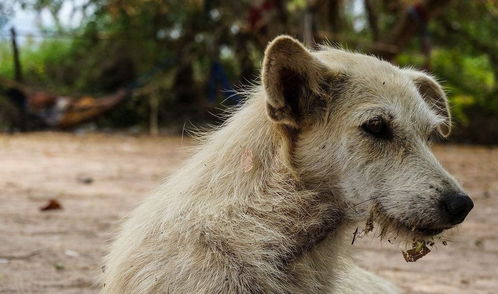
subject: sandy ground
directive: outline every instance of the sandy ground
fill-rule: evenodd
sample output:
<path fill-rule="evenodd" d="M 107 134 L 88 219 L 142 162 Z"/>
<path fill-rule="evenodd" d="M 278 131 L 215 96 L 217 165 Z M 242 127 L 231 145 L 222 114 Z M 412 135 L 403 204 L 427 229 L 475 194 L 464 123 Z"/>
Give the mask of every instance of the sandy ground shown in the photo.
<path fill-rule="evenodd" d="M 0 293 L 99 293 L 95 282 L 106 247 L 121 218 L 167 175 L 176 169 L 187 154 L 188 141 L 182 142 L 181 138 L 161 137 L 162 138 L 41 133 L 25 135 L 0 135 Z M 438 248 L 416 263 L 405 263 L 397 247 L 370 238 L 363 238 L 355 242 L 357 260 L 361 265 L 395 282 L 411 293 L 498 293 L 498 148 L 458 146 L 435 146 L 435 153 L 449 171 L 453 173 L 473 197 L 476 206 L 447 247 Z M 39 208 L 52 198 L 57 199 L 63 206 L 62 210 L 41 212 Z M 92 179 L 92 184 L 83 182 Z"/>

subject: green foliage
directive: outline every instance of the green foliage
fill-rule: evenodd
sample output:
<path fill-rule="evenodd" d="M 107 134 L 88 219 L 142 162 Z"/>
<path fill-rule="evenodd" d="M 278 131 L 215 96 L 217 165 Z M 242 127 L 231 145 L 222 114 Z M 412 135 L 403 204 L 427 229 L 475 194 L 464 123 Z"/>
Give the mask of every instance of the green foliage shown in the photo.
<path fill-rule="evenodd" d="M 31 42 L 27 42 L 22 48 L 20 58 L 24 75 L 26 79 L 40 85 L 50 88 L 64 89 L 67 81 L 64 70 L 65 66 L 71 63 L 70 56 L 72 48 L 72 42 L 68 40 L 46 40 L 38 44 L 35 44 Z M 9 78 L 14 78 L 14 65 L 12 57 L 12 50 L 10 42 L 2 41 L 0 44 L 0 75 Z"/>
<path fill-rule="evenodd" d="M 434 51 L 432 57 L 432 71 L 439 79 L 447 91 L 453 115 L 457 121 L 465 126 L 469 124 L 470 118 L 466 110 L 470 108 L 479 108 L 486 109 L 497 114 L 496 106 L 497 98 L 489 97 L 493 90 L 497 87 L 490 63 L 486 55 L 471 56 L 463 54 L 459 48 L 453 48 L 445 49 L 441 48 Z M 411 52 L 400 54 L 397 58 L 397 63 L 404 66 L 412 66 L 423 67 L 424 61 L 423 55 Z"/>
<path fill-rule="evenodd" d="M 390 38 L 412 1 L 346 1 L 338 0 L 316 1 L 295 0 L 289 1 L 274 1 L 272 11 L 261 18 L 264 24 L 251 25 L 248 16 L 261 3 L 253 0 L 233 1 L 209 0 L 89 0 L 79 8 L 86 15 L 80 27 L 73 29 L 64 28 L 58 20 L 58 12 L 62 9 L 64 1 L 38 0 L 25 0 L 23 8 L 38 11 L 45 9 L 53 16 L 57 35 L 63 38 L 48 38 L 40 42 L 24 42 L 21 49 L 21 61 L 25 78 L 29 84 L 41 86 L 62 94 L 84 93 L 97 95 L 109 93 L 147 75 L 150 69 L 167 60 L 173 60 L 175 65 L 164 69 L 154 76 L 128 101 L 98 123 L 105 127 L 127 127 L 133 125 L 147 126 L 150 114 L 150 97 L 156 95 L 159 100 L 159 117 L 162 124 L 174 121 L 182 125 L 185 120 L 205 119 L 207 89 L 210 79 L 211 66 L 215 60 L 221 62 L 233 85 L 246 85 L 256 77 L 265 45 L 277 34 L 284 33 L 300 37 L 303 30 L 303 18 L 306 12 L 313 11 L 315 15 L 315 38 L 329 41 L 349 49 L 371 52 L 377 43 Z M 437 17 L 432 19 L 428 28 L 433 48 L 430 59 L 431 72 L 441 79 L 448 92 L 456 123 L 465 131 L 455 137 L 460 140 L 466 136 L 479 141 L 484 141 L 473 137 L 470 129 L 477 128 L 487 132 L 484 136 L 498 138 L 498 131 L 495 123 L 498 116 L 498 16 L 498 6 L 494 0 L 478 1 L 454 1 Z M 398 65 L 426 68 L 429 58 L 421 51 L 421 34 L 417 34 L 394 60 Z M 0 42 L 0 76 L 13 77 L 12 55 L 8 39 Z M 377 18 L 369 19 L 366 9 L 358 9 L 367 2 L 371 3 L 371 11 Z M 322 6 L 311 10 L 307 5 L 315 2 Z M 373 26 L 380 40 L 375 39 Z M 8 11 L 9 7 L 3 7 L 2 11 Z"/>

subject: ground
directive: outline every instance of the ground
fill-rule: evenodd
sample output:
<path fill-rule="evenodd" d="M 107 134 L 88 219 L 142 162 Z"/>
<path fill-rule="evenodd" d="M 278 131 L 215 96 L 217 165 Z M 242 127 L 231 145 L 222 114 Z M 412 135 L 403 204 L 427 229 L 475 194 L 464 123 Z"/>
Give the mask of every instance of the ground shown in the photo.
<path fill-rule="evenodd" d="M 166 176 L 177 169 L 187 154 L 192 141 L 176 137 L 137 137 L 114 135 L 84 135 L 48 133 L 23 135 L 0 135 L 0 293 L 76 293 L 80 294 L 97 293 L 96 277 L 101 269 L 101 260 L 111 237 L 121 219 Z M 405 263 L 399 249 L 390 244 L 366 237 L 355 241 L 355 257 L 359 264 L 400 285 L 410 293 L 496 293 L 498 278 L 496 271 L 498 257 L 498 148 L 468 146 L 440 145 L 433 149 L 445 167 L 458 178 L 475 201 L 475 208 L 447 246 L 441 245 L 416 263 Z M 39 211 L 51 199 L 57 199 L 64 208 L 61 210 Z"/>

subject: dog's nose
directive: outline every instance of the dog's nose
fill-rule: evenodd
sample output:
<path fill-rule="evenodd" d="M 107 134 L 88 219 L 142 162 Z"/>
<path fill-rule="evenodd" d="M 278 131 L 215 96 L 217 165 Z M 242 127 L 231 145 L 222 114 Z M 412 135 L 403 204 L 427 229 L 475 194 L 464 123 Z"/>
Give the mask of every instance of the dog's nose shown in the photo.
<path fill-rule="evenodd" d="M 469 196 L 463 193 L 459 192 L 460 193 L 449 193 L 444 195 L 442 199 L 442 208 L 447 215 L 450 223 L 454 225 L 461 223 L 465 218 L 474 206 L 473 202 Z"/>

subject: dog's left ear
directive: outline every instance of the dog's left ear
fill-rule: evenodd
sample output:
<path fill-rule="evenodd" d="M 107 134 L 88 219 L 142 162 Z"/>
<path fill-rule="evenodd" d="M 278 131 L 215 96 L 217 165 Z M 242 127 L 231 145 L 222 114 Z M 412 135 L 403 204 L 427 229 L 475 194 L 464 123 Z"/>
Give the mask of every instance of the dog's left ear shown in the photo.
<path fill-rule="evenodd" d="M 452 121 L 451 120 L 451 115 L 447 97 L 443 89 L 435 79 L 429 75 L 423 72 L 410 69 L 405 69 L 405 71 L 410 77 L 414 83 L 422 97 L 437 114 L 441 116 L 445 119 L 445 123 L 441 126 L 440 125 L 439 131 L 442 136 L 446 137 L 450 134 Z"/>
<path fill-rule="evenodd" d="M 266 108 L 269 118 L 274 122 L 287 125 L 297 129 L 308 122 L 317 112 L 320 101 L 321 86 L 327 83 L 325 81 L 329 69 L 306 49 L 300 42 L 288 36 L 279 36 L 270 43 L 265 51 L 262 72 L 262 80 L 266 95 Z"/>

